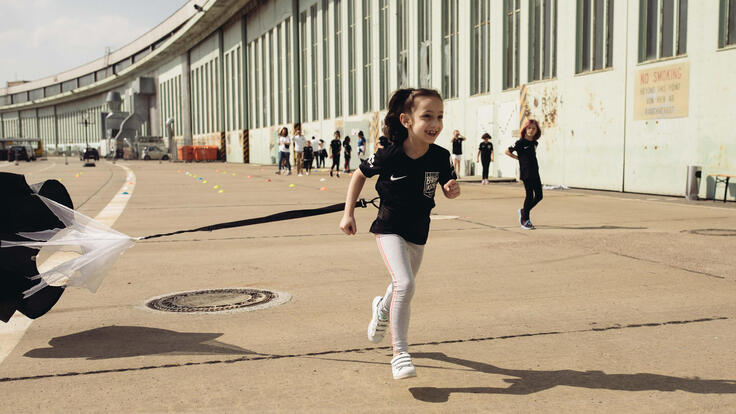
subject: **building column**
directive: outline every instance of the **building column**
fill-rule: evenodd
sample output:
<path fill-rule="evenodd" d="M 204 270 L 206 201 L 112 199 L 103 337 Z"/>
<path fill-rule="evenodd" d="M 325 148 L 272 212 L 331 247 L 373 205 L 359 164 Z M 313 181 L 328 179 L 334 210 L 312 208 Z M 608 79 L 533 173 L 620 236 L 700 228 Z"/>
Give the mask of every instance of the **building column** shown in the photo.
<path fill-rule="evenodd" d="M 191 101 L 190 63 L 190 51 L 185 52 L 181 57 L 182 76 L 181 81 L 181 113 L 182 123 L 183 145 L 192 145 L 192 124 Z"/>
<path fill-rule="evenodd" d="M 301 73 L 299 53 L 300 53 L 299 46 L 300 19 L 299 18 L 299 0 L 292 0 L 292 61 L 287 63 L 293 68 L 291 81 L 293 86 L 292 88 L 293 94 L 294 120 L 299 123 L 303 122 L 301 111 L 301 85 L 299 77 L 300 73 Z"/>
<path fill-rule="evenodd" d="M 58 124 L 57 111 L 57 107 L 53 105 L 53 114 L 54 130 L 54 134 L 55 150 L 58 154 L 59 146 L 59 131 Z"/>
<path fill-rule="evenodd" d="M 218 73 L 219 78 L 218 87 L 219 115 L 220 131 L 227 132 L 227 127 L 225 124 L 225 106 L 224 81 L 225 83 L 224 74 L 224 32 L 221 26 L 218 30 L 218 54 L 219 58 Z"/>
<path fill-rule="evenodd" d="M 241 19 L 241 59 L 242 77 L 241 81 L 243 90 L 238 92 L 242 93 L 242 111 L 241 116 L 243 127 L 246 130 L 251 128 L 250 121 L 250 110 L 249 106 L 250 102 L 250 82 L 249 59 L 247 36 L 247 17 L 245 14 Z"/>

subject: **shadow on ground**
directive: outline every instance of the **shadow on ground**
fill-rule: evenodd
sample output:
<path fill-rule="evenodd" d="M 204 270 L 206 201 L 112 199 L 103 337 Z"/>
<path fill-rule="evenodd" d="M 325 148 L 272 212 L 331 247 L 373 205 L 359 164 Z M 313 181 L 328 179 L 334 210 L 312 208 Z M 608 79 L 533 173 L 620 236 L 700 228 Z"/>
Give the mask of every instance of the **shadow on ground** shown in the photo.
<path fill-rule="evenodd" d="M 510 376 L 515 378 L 504 379 L 510 386 L 505 388 L 491 387 L 442 388 L 428 387 L 416 387 L 408 389 L 416 399 L 427 402 L 439 403 L 448 401 L 451 393 L 526 395 L 542 391 L 558 386 L 565 386 L 626 391 L 682 391 L 701 394 L 736 394 L 736 380 L 706 380 L 697 378 L 682 378 L 648 373 L 626 374 L 607 374 L 601 371 L 584 371 L 566 370 L 544 371 L 507 369 L 480 362 L 451 357 L 441 353 L 413 353 L 412 357 L 418 359 L 425 358 L 459 365 L 484 373 Z"/>
<path fill-rule="evenodd" d="M 131 326 L 109 326 L 54 338 L 49 341 L 50 348 L 38 348 L 27 352 L 24 356 L 32 358 L 85 358 L 89 360 L 96 360 L 162 354 L 197 355 L 214 355 L 251 354 L 252 352 L 236 346 L 214 340 L 223 333 L 185 333 L 155 328 Z"/>

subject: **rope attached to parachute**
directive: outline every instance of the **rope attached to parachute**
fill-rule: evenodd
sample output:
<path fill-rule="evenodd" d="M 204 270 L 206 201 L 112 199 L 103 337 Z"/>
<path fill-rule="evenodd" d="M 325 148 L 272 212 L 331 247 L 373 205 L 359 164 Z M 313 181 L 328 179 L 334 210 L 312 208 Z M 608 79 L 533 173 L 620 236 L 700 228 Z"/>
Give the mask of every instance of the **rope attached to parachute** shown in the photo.
<path fill-rule="evenodd" d="M 304 209 L 287 211 L 261 217 L 222 223 L 206 226 L 198 228 L 151 235 L 138 238 L 138 240 L 145 240 L 185 233 L 220 230 L 221 229 L 240 227 L 271 222 L 308 217 L 342 211 L 345 207 L 345 203 L 340 203 L 314 209 Z M 357 201 L 355 207 L 365 208 L 370 204 L 377 208 L 376 201 L 380 199 L 377 197 L 367 201 L 361 198 Z"/>

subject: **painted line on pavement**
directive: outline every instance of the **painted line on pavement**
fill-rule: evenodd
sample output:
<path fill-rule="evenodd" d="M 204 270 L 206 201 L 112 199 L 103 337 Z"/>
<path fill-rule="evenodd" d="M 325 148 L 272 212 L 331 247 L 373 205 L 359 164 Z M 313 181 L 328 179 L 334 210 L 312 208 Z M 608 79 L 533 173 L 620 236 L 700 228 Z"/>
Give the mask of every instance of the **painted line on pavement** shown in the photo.
<path fill-rule="evenodd" d="M 136 179 L 135 175 L 126 165 L 120 164 L 114 164 L 125 170 L 126 174 L 126 180 L 118 192 L 106 206 L 94 219 L 110 227 L 111 227 L 124 210 L 132 194 L 135 187 Z M 17 311 L 8 323 L 0 325 L 0 365 L 20 341 L 24 334 L 31 324 L 32 320 Z M 45 271 L 76 256 L 76 254 L 60 252 L 51 256 L 38 266 L 39 272 Z"/>

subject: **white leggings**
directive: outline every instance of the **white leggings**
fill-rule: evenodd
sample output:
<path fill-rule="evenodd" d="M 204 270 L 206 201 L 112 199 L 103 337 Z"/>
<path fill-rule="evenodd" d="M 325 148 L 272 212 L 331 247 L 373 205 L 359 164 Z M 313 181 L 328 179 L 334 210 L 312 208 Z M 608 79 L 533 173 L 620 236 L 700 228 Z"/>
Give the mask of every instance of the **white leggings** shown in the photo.
<path fill-rule="evenodd" d="M 414 291 L 414 280 L 422 259 L 424 246 L 408 242 L 399 235 L 391 234 L 376 234 L 377 245 L 392 278 L 392 282 L 388 287 L 380 305 L 381 313 L 390 315 L 390 324 L 394 355 L 403 352 L 407 352 L 408 348 L 407 336 L 410 316 L 410 304 Z"/>

